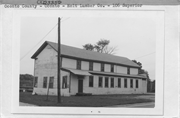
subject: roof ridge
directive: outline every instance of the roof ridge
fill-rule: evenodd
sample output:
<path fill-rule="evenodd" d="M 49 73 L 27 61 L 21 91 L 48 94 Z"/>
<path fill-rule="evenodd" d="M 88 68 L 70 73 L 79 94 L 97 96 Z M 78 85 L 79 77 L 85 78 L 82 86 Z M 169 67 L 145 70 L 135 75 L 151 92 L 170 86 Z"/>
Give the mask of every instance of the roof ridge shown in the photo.
<path fill-rule="evenodd" d="M 129 59 L 127 57 L 116 55 L 109 54 L 105 53 L 101 53 L 94 51 L 87 50 L 76 47 L 63 44 L 61 44 L 61 45 L 69 47 L 74 48 L 81 50 L 90 52 L 95 53 L 101 54 L 104 55 L 110 55 L 111 56 L 124 58 Z M 51 43 L 55 43 L 54 44 L 58 45 L 58 43 L 50 41 L 45 41 L 49 43 L 47 44 Z M 56 49 L 56 51 L 57 51 L 57 50 Z"/>

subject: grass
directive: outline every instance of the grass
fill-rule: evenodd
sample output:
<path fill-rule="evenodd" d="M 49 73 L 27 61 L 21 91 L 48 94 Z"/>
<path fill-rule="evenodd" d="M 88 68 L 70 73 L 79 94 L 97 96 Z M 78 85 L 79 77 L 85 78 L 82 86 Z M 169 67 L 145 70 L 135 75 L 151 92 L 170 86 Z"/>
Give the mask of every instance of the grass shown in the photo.
<path fill-rule="evenodd" d="M 153 102 L 155 101 L 151 99 L 147 99 L 137 98 L 138 96 L 142 96 L 140 95 L 135 94 L 125 95 L 102 95 L 84 96 L 78 96 L 62 97 L 62 103 L 57 103 L 57 96 L 49 96 L 48 99 L 48 101 L 46 95 L 32 95 L 31 93 L 25 92 L 20 92 L 20 102 L 22 102 L 39 106 L 57 106 L 81 107 L 101 107 L 117 105 L 131 104 L 136 103 L 140 103 Z"/>

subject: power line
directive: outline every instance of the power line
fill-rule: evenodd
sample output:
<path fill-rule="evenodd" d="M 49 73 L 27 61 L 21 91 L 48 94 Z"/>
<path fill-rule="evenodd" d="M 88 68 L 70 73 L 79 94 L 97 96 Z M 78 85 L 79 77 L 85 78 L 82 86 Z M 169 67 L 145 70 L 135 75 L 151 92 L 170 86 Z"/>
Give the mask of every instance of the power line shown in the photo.
<path fill-rule="evenodd" d="M 58 25 L 56 24 L 44 37 L 34 46 L 22 57 L 21 57 L 20 61 L 21 60 L 29 54 L 41 41 L 50 33 L 51 33 L 51 31 Z"/>
<path fill-rule="evenodd" d="M 143 58 L 142 57 L 148 56 L 155 53 L 156 52 L 151 52 L 151 53 L 144 55 L 133 59 Z"/>

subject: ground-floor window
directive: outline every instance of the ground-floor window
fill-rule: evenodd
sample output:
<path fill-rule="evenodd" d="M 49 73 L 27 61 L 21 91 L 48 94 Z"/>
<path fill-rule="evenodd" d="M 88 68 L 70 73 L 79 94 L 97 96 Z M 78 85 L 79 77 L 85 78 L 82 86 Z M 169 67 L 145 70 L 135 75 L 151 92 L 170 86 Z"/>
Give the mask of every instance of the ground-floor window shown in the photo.
<path fill-rule="evenodd" d="M 93 87 L 93 76 L 89 76 L 89 87 Z"/>
<path fill-rule="evenodd" d="M 35 77 L 34 80 L 34 87 L 37 87 L 38 81 L 38 77 Z"/>
<path fill-rule="evenodd" d="M 124 88 L 127 88 L 127 79 L 125 77 L 124 82 Z"/>
<path fill-rule="evenodd" d="M 114 88 L 114 78 L 111 78 L 111 88 Z"/>
<path fill-rule="evenodd" d="M 136 80 L 136 87 L 137 89 L 139 85 L 138 84 L 138 80 Z"/>
<path fill-rule="evenodd" d="M 67 88 L 67 75 L 65 76 L 63 76 L 62 85 L 63 90 L 64 89 Z"/>
<path fill-rule="evenodd" d="M 103 83 L 103 77 L 99 77 L 99 87 L 102 87 Z"/>
<path fill-rule="evenodd" d="M 44 77 L 43 80 L 43 88 L 47 88 L 47 77 Z"/>
<path fill-rule="evenodd" d="M 130 79 L 130 87 L 133 88 L 133 79 Z"/>
<path fill-rule="evenodd" d="M 120 89 L 121 85 L 121 78 L 118 78 L 118 86 Z"/>
<path fill-rule="evenodd" d="M 49 88 L 53 88 L 54 78 L 55 77 L 50 77 L 49 82 Z"/>
<path fill-rule="evenodd" d="M 109 82 L 109 78 L 107 77 L 105 77 L 105 87 L 108 88 Z"/>

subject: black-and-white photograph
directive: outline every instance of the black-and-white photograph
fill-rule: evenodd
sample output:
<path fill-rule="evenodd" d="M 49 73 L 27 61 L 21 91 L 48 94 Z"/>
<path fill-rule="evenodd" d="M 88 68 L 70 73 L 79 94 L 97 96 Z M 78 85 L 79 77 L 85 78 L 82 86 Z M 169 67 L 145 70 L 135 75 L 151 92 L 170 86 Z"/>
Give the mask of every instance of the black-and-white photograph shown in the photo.
<path fill-rule="evenodd" d="M 150 18 L 153 13 L 143 12 L 139 13 L 131 12 L 124 13 L 125 11 L 121 13 L 121 17 L 111 17 L 99 16 L 74 17 L 69 16 L 49 17 L 21 17 L 20 36 L 20 59 L 19 90 L 19 106 L 25 106 L 36 107 L 40 106 L 47 107 L 87 107 L 130 108 L 154 108 L 155 104 L 156 78 L 155 74 L 156 60 L 156 49 L 157 31 L 156 22 Z"/>

